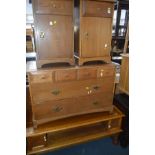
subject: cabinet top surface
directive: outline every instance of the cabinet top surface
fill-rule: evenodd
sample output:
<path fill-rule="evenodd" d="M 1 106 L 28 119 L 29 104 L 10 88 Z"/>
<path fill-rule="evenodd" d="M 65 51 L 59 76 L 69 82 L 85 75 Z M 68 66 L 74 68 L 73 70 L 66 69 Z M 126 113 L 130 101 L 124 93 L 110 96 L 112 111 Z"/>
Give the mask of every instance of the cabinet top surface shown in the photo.
<path fill-rule="evenodd" d="M 45 66 L 45 67 L 37 69 L 36 61 L 28 61 L 26 64 L 26 71 L 27 73 L 31 72 L 42 71 L 49 71 L 54 70 L 65 69 L 63 70 L 68 69 L 76 69 L 85 68 L 100 67 L 115 67 L 115 65 L 111 63 L 94 63 L 92 62 L 86 65 L 81 66 L 75 65 L 76 66 L 71 66 L 67 64 L 50 64 Z"/>

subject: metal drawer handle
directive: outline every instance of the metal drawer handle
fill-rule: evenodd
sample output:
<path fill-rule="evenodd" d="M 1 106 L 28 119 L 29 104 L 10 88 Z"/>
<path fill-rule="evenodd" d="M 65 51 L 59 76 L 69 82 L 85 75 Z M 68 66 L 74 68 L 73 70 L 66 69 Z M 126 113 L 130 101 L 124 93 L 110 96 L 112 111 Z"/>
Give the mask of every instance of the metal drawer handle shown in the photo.
<path fill-rule="evenodd" d="M 64 108 L 60 107 L 54 107 L 52 110 L 52 111 L 57 112 L 63 111 L 61 110 Z"/>
<path fill-rule="evenodd" d="M 97 101 L 93 102 L 93 105 L 98 105 L 99 103 L 100 102 Z"/>
<path fill-rule="evenodd" d="M 54 95 L 58 95 L 62 92 L 59 90 L 53 90 L 52 93 Z"/>
<path fill-rule="evenodd" d="M 95 90 L 97 90 L 101 87 L 97 86 L 93 86 L 94 91 Z"/>

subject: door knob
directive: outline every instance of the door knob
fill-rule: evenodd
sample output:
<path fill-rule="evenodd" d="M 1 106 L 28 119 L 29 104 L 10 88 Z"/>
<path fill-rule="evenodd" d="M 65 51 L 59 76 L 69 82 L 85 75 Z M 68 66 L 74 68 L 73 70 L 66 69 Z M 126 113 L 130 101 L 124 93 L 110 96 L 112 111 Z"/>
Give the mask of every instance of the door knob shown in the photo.
<path fill-rule="evenodd" d="M 105 44 L 105 48 L 109 47 L 108 46 L 108 44 Z"/>

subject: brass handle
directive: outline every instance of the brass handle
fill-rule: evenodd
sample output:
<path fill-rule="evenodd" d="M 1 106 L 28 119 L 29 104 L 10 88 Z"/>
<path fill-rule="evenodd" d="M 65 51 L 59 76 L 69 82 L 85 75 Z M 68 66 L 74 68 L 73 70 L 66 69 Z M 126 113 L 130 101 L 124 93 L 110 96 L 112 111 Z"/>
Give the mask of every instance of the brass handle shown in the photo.
<path fill-rule="evenodd" d="M 49 24 L 51 26 L 52 26 L 56 25 L 57 21 L 55 19 L 54 21 L 50 21 Z"/>
<path fill-rule="evenodd" d="M 100 102 L 97 101 L 93 102 L 93 105 L 98 105 L 99 103 Z"/>
<path fill-rule="evenodd" d="M 53 90 L 52 93 L 54 95 L 58 95 L 62 92 L 59 90 Z"/>
<path fill-rule="evenodd" d="M 111 8 L 108 8 L 107 11 L 108 14 L 111 14 Z"/>
<path fill-rule="evenodd" d="M 40 38 L 44 38 L 45 34 L 45 33 L 41 31 L 40 34 Z"/>
<path fill-rule="evenodd" d="M 52 110 L 55 112 L 59 112 L 64 108 L 60 107 L 54 107 Z"/>
<path fill-rule="evenodd" d="M 97 86 L 93 86 L 94 91 L 95 90 L 97 90 L 101 87 Z"/>
<path fill-rule="evenodd" d="M 105 44 L 105 48 L 109 47 L 108 46 L 108 44 Z"/>

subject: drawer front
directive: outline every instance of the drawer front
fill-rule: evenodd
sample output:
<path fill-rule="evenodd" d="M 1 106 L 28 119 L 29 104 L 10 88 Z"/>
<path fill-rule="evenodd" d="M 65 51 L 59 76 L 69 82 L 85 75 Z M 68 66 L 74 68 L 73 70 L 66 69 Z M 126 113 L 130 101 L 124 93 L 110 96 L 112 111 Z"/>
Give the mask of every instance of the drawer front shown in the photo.
<path fill-rule="evenodd" d="M 40 73 L 35 73 L 37 74 L 33 73 L 35 74 L 31 73 L 29 74 L 29 78 L 31 83 L 38 83 L 51 82 L 53 81 L 52 76 L 52 72 L 46 73 L 47 72 L 44 72 Z"/>
<path fill-rule="evenodd" d="M 73 97 L 89 95 L 94 94 L 101 92 L 111 92 L 113 91 L 114 79 L 113 77 L 106 77 L 103 79 L 94 79 L 79 81 L 73 81 L 61 83 L 42 83 L 32 84 L 31 87 L 31 91 L 33 100 L 33 104 L 41 104 L 39 103 L 45 101 L 50 100 L 56 100 L 68 98 L 73 98 Z"/>
<path fill-rule="evenodd" d="M 83 1 L 83 16 L 91 16 L 106 17 L 112 17 L 113 15 L 113 3 L 104 2 L 100 2 L 87 0 L 85 1 Z"/>
<path fill-rule="evenodd" d="M 102 94 L 104 93 L 99 93 L 99 94 L 87 96 L 73 98 L 61 100 L 51 101 L 47 101 L 33 106 L 34 112 L 34 116 L 36 121 L 38 121 L 38 125 L 40 123 L 48 122 L 49 121 L 67 117 L 72 116 L 89 113 L 95 112 L 99 112 L 108 110 L 107 108 L 108 106 L 110 111 L 111 110 L 113 97 L 112 93 L 108 93 Z"/>
<path fill-rule="evenodd" d="M 96 78 L 97 76 L 97 69 L 95 68 L 89 68 L 91 69 L 87 68 L 85 69 L 79 69 L 78 72 L 78 78 L 79 80 L 84 79 Z"/>
<path fill-rule="evenodd" d="M 107 111 L 107 110 L 111 111 L 113 106 L 112 105 L 113 97 L 113 93 L 99 93 L 97 94 L 89 95 L 77 98 L 77 104 L 78 108 L 76 109 L 80 109 L 80 113 L 85 113 L 98 112 Z"/>
<path fill-rule="evenodd" d="M 114 78 L 115 74 L 114 76 L 115 71 L 114 67 L 113 69 L 111 68 L 103 68 L 105 67 L 101 68 L 103 67 L 99 68 L 98 69 L 97 77 L 99 78 L 113 76 Z"/>
<path fill-rule="evenodd" d="M 27 146 L 28 150 L 32 150 L 36 148 L 37 150 L 37 148 L 41 148 L 46 146 L 47 139 L 46 134 L 41 135 L 32 137 L 28 137 L 27 140 Z"/>
<path fill-rule="evenodd" d="M 73 1 L 71 0 L 36 0 L 34 5 L 36 6 L 36 13 L 41 14 L 49 14 L 49 13 L 53 14 L 68 15 L 72 15 L 73 13 Z"/>
<path fill-rule="evenodd" d="M 73 114 L 73 110 L 75 103 L 76 100 L 74 99 L 64 99 L 64 100 L 48 101 L 43 102 L 39 104 L 34 105 L 33 107 L 34 113 L 34 117 L 37 122 L 38 120 L 38 124 L 41 123 L 47 122 L 49 121 L 58 119 L 63 118 L 69 116 Z"/>
<path fill-rule="evenodd" d="M 77 77 L 76 72 L 77 74 L 76 70 L 58 70 L 60 71 L 56 71 L 55 74 L 55 79 L 57 82 L 60 81 L 65 81 L 76 80 Z"/>

